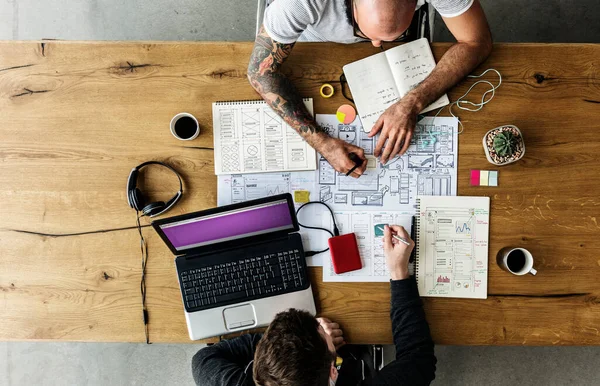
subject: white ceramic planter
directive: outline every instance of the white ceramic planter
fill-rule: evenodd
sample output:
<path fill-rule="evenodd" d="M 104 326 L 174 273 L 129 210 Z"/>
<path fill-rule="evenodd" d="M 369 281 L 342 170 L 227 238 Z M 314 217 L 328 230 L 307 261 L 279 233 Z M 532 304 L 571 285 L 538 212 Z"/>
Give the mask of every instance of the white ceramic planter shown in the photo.
<path fill-rule="evenodd" d="M 486 157 L 489 162 L 494 165 L 501 166 L 510 164 L 516 162 L 522 158 L 525 154 L 525 145 L 522 134 L 518 127 L 511 125 L 503 125 L 496 128 L 489 130 L 483 137 L 482 142 Z M 519 157 L 515 159 L 502 163 L 498 163 L 493 160 L 490 155 L 486 141 L 487 138 L 490 133 L 496 130 L 498 130 L 505 127 L 509 127 L 514 129 L 518 132 L 522 142 L 522 151 Z"/>

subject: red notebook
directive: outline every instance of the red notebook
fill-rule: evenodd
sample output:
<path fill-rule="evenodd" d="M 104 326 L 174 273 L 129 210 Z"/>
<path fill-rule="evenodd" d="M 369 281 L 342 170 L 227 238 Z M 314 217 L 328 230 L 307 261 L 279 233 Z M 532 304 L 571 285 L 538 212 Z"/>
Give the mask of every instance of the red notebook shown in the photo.
<path fill-rule="evenodd" d="M 348 272 L 361 269 L 362 265 L 355 234 L 353 233 L 342 235 L 329 238 L 328 242 L 330 250 L 334 272 L 337 274 Z"/>

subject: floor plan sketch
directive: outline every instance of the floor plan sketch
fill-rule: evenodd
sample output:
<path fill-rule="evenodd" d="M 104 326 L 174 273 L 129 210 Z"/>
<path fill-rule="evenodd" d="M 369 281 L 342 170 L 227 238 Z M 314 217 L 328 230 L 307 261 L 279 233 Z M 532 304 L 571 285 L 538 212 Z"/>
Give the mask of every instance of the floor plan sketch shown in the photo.
<path fill-rule="evenodd" d="M 316 158 L 316 151 L 295 131 L 274 111 L 263 101 L 242 101 L 238 102 L 213 102 L 213 132 L 215 151 L 215 174 L 220 174 L 315 170 L 317 169 Z M 312 99 L 305 99 L 304 102 L 308 110 L 312 113 Z"/>
<path fill-rule="evenodd" d="M 334 215 L 341 234 L 355 233 L 363 268 L 359 270 L 338 275 L 334 273 L 330 258 L 324 259 L 323 270 L 323 281 L 374 282 L 388 282 L 390 277 L 386 265 L 383 250 L 383 233 L 378 229 L 390 224 L 398 224 L 404 226 L 410 234 L 412 216 L 393 211 L 377 212 L 335 211 Z M 322 216 L 322 227 L 330 229 L 333 225 L 329 216 Z"/>
<path fill-rule="evenodd" d="M 429 117 L 423 119 L 418 123 L 409 148 L 406 154 L 391 160 L 383 167 L 373 155 L 377 137 L 370 138 L 362 129 L 359 118 L 349 125 L 340 124 L 334 115 L 325 115 L 317 114 L 316 119 L 318 124 L 332 136 L 363 148 L 369 163 L 364 174 L 358 179 L 336 172 L 326 159 L 318 155 L 317 182 L 321 191 L 320 199 L 329 204 L 336 210 L 391 210 L 415 213 L 416 195 L 456 195 L 458 127 L 458 121 L 454 118 L 439 117 L 434 119 Z"/>

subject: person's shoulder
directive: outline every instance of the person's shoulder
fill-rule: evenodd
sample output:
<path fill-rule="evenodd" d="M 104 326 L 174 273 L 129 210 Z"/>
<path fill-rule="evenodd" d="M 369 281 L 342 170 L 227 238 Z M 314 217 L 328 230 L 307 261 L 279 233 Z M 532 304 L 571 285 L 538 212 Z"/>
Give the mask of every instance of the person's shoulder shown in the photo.
<path fill-rule="evenodd" d="M 315 12 L 319 13 L 329 6 L 330 6 L 335 2 L 343 2 L 346 0 L 274 0 L 268 7 L 278 7 L 287 10 L 292 11 L 301 9 L 302 10 L 311 13 Z"/>
<path fill-rule="evenodd" d="M 453 17 L 458 16 L 467 11 L 473 4 L 474 0 L 426 0 L 426 2 L 431 4 L 443 17 Z M 419 0 L 418 3 L 425 2 L 424 0 Z"/>

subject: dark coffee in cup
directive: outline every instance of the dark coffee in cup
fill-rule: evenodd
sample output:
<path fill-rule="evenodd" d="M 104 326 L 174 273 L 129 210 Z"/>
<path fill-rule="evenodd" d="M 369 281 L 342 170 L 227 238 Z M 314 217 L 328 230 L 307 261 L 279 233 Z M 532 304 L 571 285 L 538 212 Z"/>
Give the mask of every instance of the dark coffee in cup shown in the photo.
<path fill-rule="evenodd" d="M 195 135 L 198 129 L 198 125 L 194 119 L 188 116 L 183 116 L 176 121 L 174 127 L 175 134 L 182 139 L 188 139 Z"/>
<path fill-rule="evenodd" d="M 176 115 L 171 119 L 170 124 L 170 131 L 177 139 L 186 141 L 195 139 L 200 133 L 200 129 L 199 124 L 196 118 L 191 114 L 183 112 Z"/>
<path fill-rule="evenodd" d="M 509 269 L 513 272 L 520 272 L 525 267 L 526 261 L 526 257 L 523 251 L 519 249 L 514 249 L 508 254 L 507 258 L 506 263 Z"/>

